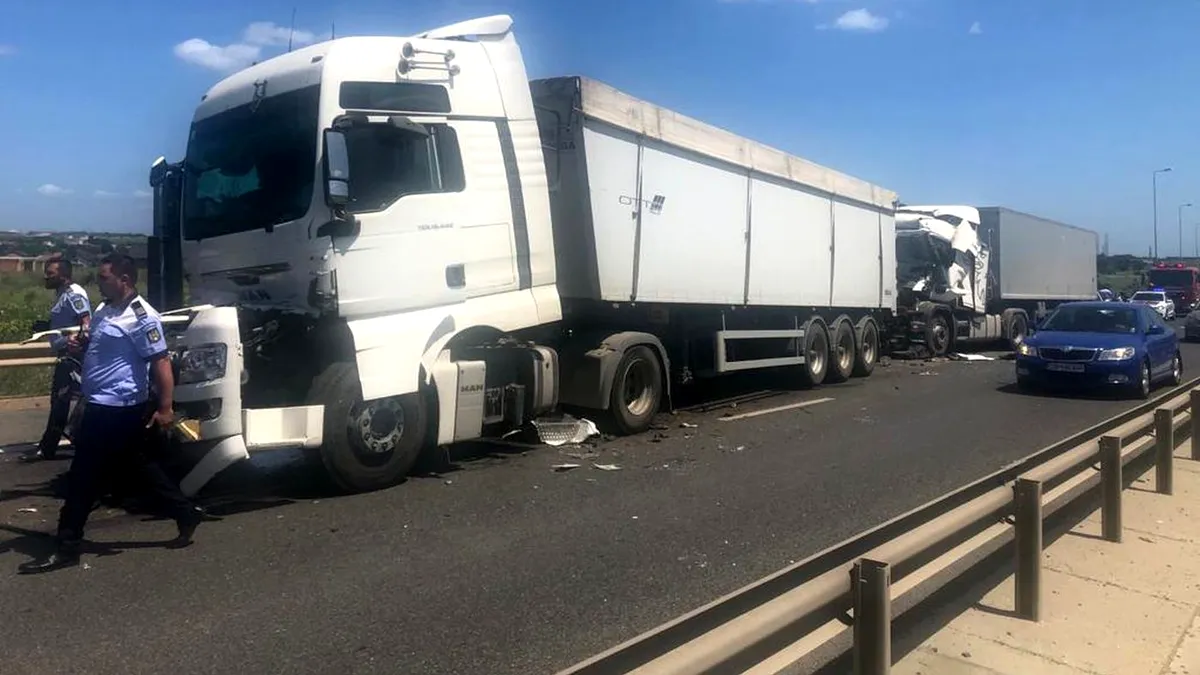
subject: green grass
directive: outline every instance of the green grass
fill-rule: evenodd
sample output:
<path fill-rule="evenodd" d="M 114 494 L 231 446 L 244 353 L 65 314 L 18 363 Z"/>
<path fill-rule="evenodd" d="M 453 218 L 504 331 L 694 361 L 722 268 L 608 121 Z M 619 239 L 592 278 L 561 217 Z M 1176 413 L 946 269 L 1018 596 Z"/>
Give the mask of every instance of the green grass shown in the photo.
<path fill-rule="evenodd" d="M 54 301 L 54 292 L 43 288 L 41 276 L 27 273 L 0 273 L 0 343 L 15 343 L 30 337 L 32 322 L 48 319 L 49 310 Z M 32 367 L 3 367 L 0 362 L 0 397 L 48 395 L 52 368 L 46 366 Z M 93 272 L 84 270 L 76 274 L 76 281 L 86 288 L 94 304 L 99 298 L 95 286 Z"/>

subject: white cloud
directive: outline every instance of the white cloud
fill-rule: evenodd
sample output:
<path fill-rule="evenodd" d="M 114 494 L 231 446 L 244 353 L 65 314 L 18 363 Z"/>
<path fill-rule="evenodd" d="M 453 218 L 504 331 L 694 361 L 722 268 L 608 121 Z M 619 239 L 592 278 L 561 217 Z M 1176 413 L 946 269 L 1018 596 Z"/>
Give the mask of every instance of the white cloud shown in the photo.
<path fill-rule="evenodd" d="M 133 195 L 138 198 L 149 198 L 153 196 L 152 192 L 145 190 L 139 190 L 134 191 Z"/>
<path fill-rule="evenodd" d="M 54 184 L 47 183 L 42 185 L 37 188 L 37 192 L 43 196 L 52 197 L 72 194 L 73 190 L 68 189 Z"/>
<path fill-rule="evenodd" d="M 889 19 L 874 14 L 864 8 L 847 11 L 835 20 L 834 27 L 841 30 L 861 32 L 879 32 L 885 30 L 889 24 Z"/>
<path fill-rule="evenodd" d="M 290 40 L 293 46 L 300 46 L 312 43 L 317 38 L 311 31 L 295 30 L 269 22 L 255 22 L 246 27 L 240 41 L 226 45 L 218 45 L 200 38 L 192 38 L 178 44 L 173 49 L 175 56 L 184 61 L 220 72 L 230 72 L 246 67 L 259 60 L 262 56 L 264 48 L 286 47 Z"/>
<path fill-rule="evenodd" d="M 94 191 L 93 196 L 98 197 L 105 198 L 118 196 L 118 193 L 98 189 Z"/>
<path fill-rule="evenodd" d="M 17 53 L 17 49 L 15 46 L 4 44 L 0 44 L 0 57 L 7 56 L 15 55 Z"/>
<path fill-rule="evenodd" d="M 974 21 L 968 29 L 968 33 L 972 35 L 977 35 L 982 33 L 983 31 L 981 23 L 978 21 Z"/>

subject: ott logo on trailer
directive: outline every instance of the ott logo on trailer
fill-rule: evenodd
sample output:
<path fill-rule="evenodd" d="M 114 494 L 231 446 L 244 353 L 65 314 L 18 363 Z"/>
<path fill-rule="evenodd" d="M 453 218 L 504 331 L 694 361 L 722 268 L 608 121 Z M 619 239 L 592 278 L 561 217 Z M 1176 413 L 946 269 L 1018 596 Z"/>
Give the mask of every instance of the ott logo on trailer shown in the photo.
<path fill-rule="evenodd" d="M 619 198 L 619 203 L 626 206 L 634 206 L 639 204 L 653 215 L 661 215 L 665 204 L 665 195 L 657 194 L 650 200 L 643 199 L 639 200 L 638 198 L 622 194 Z"/>

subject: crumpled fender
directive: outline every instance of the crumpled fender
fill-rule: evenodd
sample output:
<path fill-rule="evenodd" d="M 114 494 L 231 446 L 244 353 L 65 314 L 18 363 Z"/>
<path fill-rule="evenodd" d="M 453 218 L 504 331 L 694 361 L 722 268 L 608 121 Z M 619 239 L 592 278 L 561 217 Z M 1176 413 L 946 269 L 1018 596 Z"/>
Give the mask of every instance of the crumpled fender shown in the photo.
<path fill-rule="evenodd" d="M 371 400 L 414 393 L 420 390 L 422 366 L 429 372 L 426 356 L 434 345 L 456 332 L 454 317 L 444 306 L 400 314 L 346 321 L 354 342 L 360 383 L 364 400 Z M 435 349 L 431 358 L 436 357 Z"/>

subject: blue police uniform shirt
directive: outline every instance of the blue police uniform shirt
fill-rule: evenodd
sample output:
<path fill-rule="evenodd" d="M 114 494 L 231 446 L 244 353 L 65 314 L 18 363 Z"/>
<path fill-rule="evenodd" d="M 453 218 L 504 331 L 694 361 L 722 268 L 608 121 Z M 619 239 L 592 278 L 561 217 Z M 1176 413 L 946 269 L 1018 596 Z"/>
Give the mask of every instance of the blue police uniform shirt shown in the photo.
<path fill-rule="evenodd" d="M 82 368 L 82 395 L 88 402 L 104 406 L 127 407 L 146 403 L 149 393 L 149 368 L 151 361 L 168 350 L 159 313 L 139 296 L 135 296 L 124 308 L 105 305 L 97 311 L 91 322 L 90 336 Z"/>
<path fill-rule="evenodd" d="M 55 303 L 50 310 L 49 326 L 51 330 L 79 326 L 81 318 L 91 313 L 90 302 L 85 290 L 77 284 L 72 283 L 59 293 Z M 66 347 L 66 338 L 62 336 L 51 336 L 51 346 L 55 351 L 62 352 Z"/>

